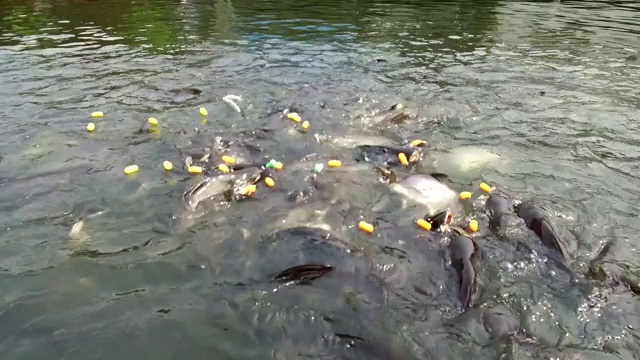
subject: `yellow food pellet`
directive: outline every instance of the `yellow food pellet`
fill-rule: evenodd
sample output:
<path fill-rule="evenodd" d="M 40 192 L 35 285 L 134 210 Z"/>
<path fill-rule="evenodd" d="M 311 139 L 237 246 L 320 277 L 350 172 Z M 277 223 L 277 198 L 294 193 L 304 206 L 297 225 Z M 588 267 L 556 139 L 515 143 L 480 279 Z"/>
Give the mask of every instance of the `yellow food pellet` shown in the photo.
<path fill-rule="evenodd" d="M 426 145 L 427 142 L 423 140 L 413 140 L 410 144 L 415 147 L 422 146 Z"/>
<path fill-rule="evenodd" d="M 218 168 L 221 172 L 226 173 L 230 172 L 230 169 L 224 164 L 220 164 L 219 166 L 218 164 Z"/>
<path fill-rule="evenodd" d="M 234 164 L 236 162 L 235 158 L 231 157 L 232 156 L 228 156 L 224 155 L 226 156 L 222 156 L 222 161 L 223 161 L 227 164 Z"/>
<path fill-rule="evenodd" d="M 480 190 L 481 190 L 486 193 L 492 192 L 490 191 L 492 190 L 491 188 L 488 184 L 484 183 L 481 183 L 479 186 Z"/>
<path fill-rule="evenodd" d="M 362 231 L 369 233 L 371 233 L 375 230 L 374 229 L 373 225 L 368 223 L 364 221 L 360 221 L 358 225 L 358 228 Z"/>
<path fill-rule="evenodd" d="M 134 164 L 135 165 L 131 165 L 124 168 L 124 173 L 128 175 L 131 174 L 136 173 L 139 169 L 139 167 L 138 166 Z"/>
<path fill-rule="evenodd" d="M 208 111 L 203 107 L 201 107 L 200 106 L 199 111 L 202 116 L 206 116 L 208 115 Z"/>
<path fill-rule="evenodd" d="M 307 129 L 309 128 L 310 124 L 308 121 L 304 121 L 302 124 L 302 128 L 306 130 Z"/>
<path fill-rule="evenodd" d="M 302 120 L 300 116 L 296 113 L 290 113 L 286 115 L 288 116 L 287 117 L 292 120 L 296 122 L 300 122 Z"/>
<path fill-rule="evenodd" d="M 275 181 L 270 177 L 266 177 L 264 180 L 265 184 L 269 187 L 271 187 L 275 186 Z"/>
<path fill-rule="evenodd" d="M 257 190 L 257 186 L 255 184 L 251 184 L 247 186 L 241 191 L 242 196 L 243 195 L 250 195 L 254 194 Z"/>
<path fill-rule="evenodd" d="M 418 219 L 416 222 L 417 225 L 421 228 L 428 231 L 431 230 L 432 226 L 429 222 L 423 219 Z"/>
<path fill-rule="evenodd" d="M 459 195 L 460 200 L 466 200 L 471 198 L 473 194 L 472 192 L 464 191 L 466 192 L 461 192 Z"/>
<path fill-rule="evenodd" d="M 282 170 L 284 165 L 283 164 L 282 162 L 277 162 L 274 164 L 274 168 L 277 170 Z"/>
<path fill-rule="evenodd" d="M 149 119 L 148 117 L 148 122 L 152 125 L 158 125 L 158 120 L 152 117 L 150 117 Z"/>
<path fill-rule="evenodd" d="M 87 131 L 91 132 L 94 131 L 96 127 L 94 123 L 92 122 L 91 122 L 87 124 Z"/>
<path fill-rule="evenodd" d="M 341 161 L 337 160 L 329 160 L 327 164 L 328 164 L 328 166 L 332 168 L 339 167 L 342 165 Z"/>
<path fill-rule="evenodd" d="M 104 116 L 104 113 L 99 111 L 95 112 L 94 111 L 91 115 L 91 117 L 96 118 L 100 118 Z"/>
<path fill-rule="evenodd" d="M 171 171 L 173 168 L 173 164 L 169 161 L 164 161 L 163 164 L 163 168 L 168 171 Z"/>
<path fill-rule="evenodd" d="M 401 164 L 404 165 L 409 165 L 408 159 L 404 153 L 399 153 L 398 156 L 398 158 Z"/>
<path fill-rule="evenodd" d="M 469 230 L 473 232 L 477 232 L 479 227 L 479 224 L 477 220 L 473 219 L 469 222 L 468 226 Z"/>
<path fill-rule="evenodd" d="M 189 166 L 187 170 L 188 170 L 189 173 L 194 174 L 199 174 L 203 172 L 203 168 L 199 166 Z"/>

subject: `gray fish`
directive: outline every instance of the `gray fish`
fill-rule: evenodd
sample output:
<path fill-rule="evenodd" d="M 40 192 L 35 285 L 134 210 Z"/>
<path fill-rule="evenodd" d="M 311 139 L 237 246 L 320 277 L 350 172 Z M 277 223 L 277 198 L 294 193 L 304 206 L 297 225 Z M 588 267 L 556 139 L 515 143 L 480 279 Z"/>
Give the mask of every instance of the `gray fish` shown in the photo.
<path fill-rule="evenodd" d="M 182 197 L 185 207 L 191 210 L 195 210 L 200 202 L 232 191 L 235 195 L 244 189 L 248 185 L 257 183 L 260 179 L 262 175 L 262 169 L 254 167 L 229 173 L 211 177 L 207 177 L 187 190 Z"/>
<path fill-rule="evenodd" d="M 519 325 L 516 318 L 508 310 L 495 308 L 493 309 L 484 309 L 482 312 L 482 321 L 485 329 L 491 336 L 493 338 L 500 341 L 507 341 L 512 338 L 517 334 Z"/>
<path fill-rule="evenodd" d="M 358 145 L 356 148 L 355 160 L 367 162 L 376 165 L 393 165 L 395 166 L 412 164 L 418 162 L 422 157 L 422 148 L 418 147 L 399 147 L 391 146 L 369 145 Z M 400 154 L 404 154 L 408 164 L 402 164 L 400 160 Z"/>
<path fill-rule="evenodd" d="M 308 264 L 304 265 L 300 265 L 289 268 L 281 272 L 274 277 L 274 280 L 281 281 L 290 282 L 295 281 L 301 283 L 309 283 L 314 280 L 321 277 L 326 274 L 332 271 L 334 268 L 333 266 L 320 264 Z"/>
<path fill-rule="evenodd" d="M 610 239 L 599 252 L 597 256 L 592 260 L 590 262 L 588 267 L 589 275 L 597 280 L 603 281 L 608 280 L 616 285 L 623 285 L 627 287 L 636 295 L 640 295 L 640 281 L 636 277 L 629 275 L 627 271 L 616 264 L 609 262 L 605 262 L 605 257 L 610 254 L 612 248 L 614 243 Z"/>
<path fill-rule="evenodd" d="M 514 213 L 514 201 L 504 193 L 494 191 L 490 193 L 485 204 L 485 209 L 489 218 L 489 229 L 493 231 L 500 231 L 504 225 L 506 216 Z"/>
<path fill-rule="evenodd" d="M 449 247 L 451 254 L 452 265 L 458 274 L 459 280 L 460 298 L 463 309 L 467 309 L 477 300 L 479 289 L 478 273 L 480 270 L 480 264 L 481 256 L 479 246 L 474 240 L 467 236 L 462 235 L 458 235 L 451 240 Z"/>
<path fill-rule="evenodd" d="M 519 204 L 515 204 L 514 208 L 518 216 L 524 220 L 528 228 L 532 230 L 539 238 L 545 247 L 556 250 L 561 255 L 564 260 L 570 258 L 564 244 L 548 213 L 531 201 L 527 201 Z"/>

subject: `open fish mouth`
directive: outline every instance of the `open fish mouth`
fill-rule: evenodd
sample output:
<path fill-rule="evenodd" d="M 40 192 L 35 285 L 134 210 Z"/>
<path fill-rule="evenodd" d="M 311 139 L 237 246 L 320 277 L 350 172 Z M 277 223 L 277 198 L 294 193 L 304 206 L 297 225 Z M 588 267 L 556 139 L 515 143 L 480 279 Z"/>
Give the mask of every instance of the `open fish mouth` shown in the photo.
<path fill-rule="evenodd" d="M 447 209 L 447 210 L 437 213 L 431 216 L 426 216 L 425 219 L 428 222 L 432 225 L 432 228 L 440 228 L 441 226 L 450 225 L 452 221 L 453 217 L 453 215 L 451 211 Z"/>

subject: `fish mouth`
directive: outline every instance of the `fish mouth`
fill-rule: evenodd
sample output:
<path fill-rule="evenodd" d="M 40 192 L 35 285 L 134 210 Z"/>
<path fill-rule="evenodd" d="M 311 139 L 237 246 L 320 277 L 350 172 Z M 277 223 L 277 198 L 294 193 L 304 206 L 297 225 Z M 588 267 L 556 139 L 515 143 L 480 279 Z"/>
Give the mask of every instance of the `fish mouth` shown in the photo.
<path fill-rule="evenodd" d="M 426 216 L 425 219 L 428 222 L 432 225 L 432 228 L 440 228 L 441 226 L 450 225 L 454 216 L 450 210 L 445 210 L 445 211 L 440 212 L 430 216 Z"/>
<path fill-rule="evenodd" d="M 422 152 L 419 150 L 415 150 L 417 151 L 413 151 L 413 152 L 409 158 L 409 160 L 408 158 L 409 163 L 414 163 L 420 160 L 422 156 Z"/>

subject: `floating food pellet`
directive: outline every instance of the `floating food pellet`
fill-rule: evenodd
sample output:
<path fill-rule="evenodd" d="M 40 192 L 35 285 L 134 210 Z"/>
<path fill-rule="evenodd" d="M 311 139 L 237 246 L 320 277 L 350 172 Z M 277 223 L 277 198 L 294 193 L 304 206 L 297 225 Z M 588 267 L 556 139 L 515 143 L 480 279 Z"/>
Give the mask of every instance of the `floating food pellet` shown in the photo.
<path fill-rule="evenodd" d="M 327 164 L 329 167 L 333 168 L 340 167 L 342 165 L 340 160 L 329 160 Z"/>
<path fill-rule="evenodd" d="M 95 112 L 94 111 L 91 115 L 91 117 L 96 118 L 102 118 L 104 115 L 104 113 L 99 111 Z"/>
<path fill-rule="evenodd" d="M 431 223 L 423 219 L 418 219 L 416 222 L 417 225 L 421 228 L 425 230 L 430 231 L 432 227 Z"/>
<path fill-rule="evenodd" d="M 187 170 L 189 173 L 194 174 L 199 174 L 203 172 L 203 168 L 199 166 L 189 166 Z"/>
<path fill-rule="evenodd" d="M 92 122 L 91 122 L 87 124 L 87 128 L 86 126 L 88 132 L 90 132 L 94 131 L 96 127 L 94 123 Z"/>
<path fill-rule="evenodd" d="M 149 124 L 154 125 L 158 125 L 158 120 L 152 117 L 148 118 L 148 120 Z"/>
<path fill-rule="evenodd" d="M 302 128 L 306 130 L 307 129 L 308 129 L 310 125 L 308 121 L 304 121 L 301 126 L 302 126 Z"/>
<path fill-rule="evenodd" d="M 427 142 L 423 140 L 413 140 L 410 144 L 410 145 L 415 147 L 424 146 L 428 143 Z"/>
<path fill-rule="evenodd" d="M 135 165 L 131 165 L 124 168 L 124 173 L 128 175 L 131 174 L 138 172 L 139 168 L 138 166 L 134 164 Z"/>
<path fill-rule="evenodd" d="M 488 184 L 484 183 L 481 183 L 479 186 L 480 190 L 481 190 L 486 193 L 492 192 L 490 191 L 492 190 L 491 188 Z"/>
<path fill-rule="evenodd" d="M 297 113 L 293 112 L 292 113 L 288 113 L 287 116 L 290 119 L 296 122 L 300 122 L 302 120 L 300 116 Z"/>
<path fill-rule="evenodd" d="M 318 163 L 319 164 L 315 164 L 313 171 L 316 173 L 320 173 L 324 168 L 324 164 Z"/>
<path fill-rule="evenodd" d="M 479 224 L 477 220 L 473 219 L 469 222 L 468 226 L 469 230 L 473 232 L 477 232 L 479 227 Z"/>
<path fill-rule="evenodd" d="M 275 181 L 270 177 L 266 177 L 264 180 L 265 184 L 269 187 L 271 187 L 275 186 Z"/>
<path fill-rule="evenodd" d="M 221 165 L 218 165 L 218 168 L 221 172 L 226 173 L 230 172 L 230 170 L 227 165 L 223 164 L 219 164 Z"/>
<path fill-rule="evenodd" d="M 364 221 L 360 221 L 358 225 L 358 228 L 362 231 L 366 232 L 367 233 L 372 233 L 374 230 L 374 226 Z"/>
<path fill-rule="evenodd" d="M 242 189 L 240 193 L 243 195 L 250 195 L 254 194 L 257 190 L 257 186 L 255 184 L 251 184 Z"/>
<path fill-rule="evenodd" d="M 460 200 L 466 200 L 471 198 L 473 194 L 471 193 L 473 192 L 464 191 L 466 192 L 461 192 L 459 195 Z"/>
<path fill-rule="evenodd" d="M 226 156 L 222 156 L 222 161 L 223 161 L 227 164 L 234 164 L 236 162 L 235 158 L 231 157 L 232 156 L 228 156 L 224 155 Z"/>
<path fill-rule="evenodd" d="M 199 111 L 202 116 L 206 116 L 208 115 L 208 111 L 204 107 L 200 107 L 199 110 Z"/>
<path fill-rule="evenodd" d="M 275 161 L 277 160 L 272 159 L 266 164 L 266 168 L 273 169 L 275 168 L 277 162 Z"/>
<path fill-rule="evenodd" d="M 173 164 L 169 161 L 164 161 L 163 164 L 163 168 L 168 171 L 171 171 L 173 168 Z"/>
<path fill-rule="evenodd" d="M 276 162 L 274 166 L 276 170 L 282 170 L 284 165 L 283 164 L 282 162 Z"/>
<path fill-rule="evenodd" d="M 401 164 L 407 166 L 405 165 L 409 165 L 409 164 L 408 160 L 405 154 L 401 152 L 401 153 L 398 154 L 398 158 Z"/>

